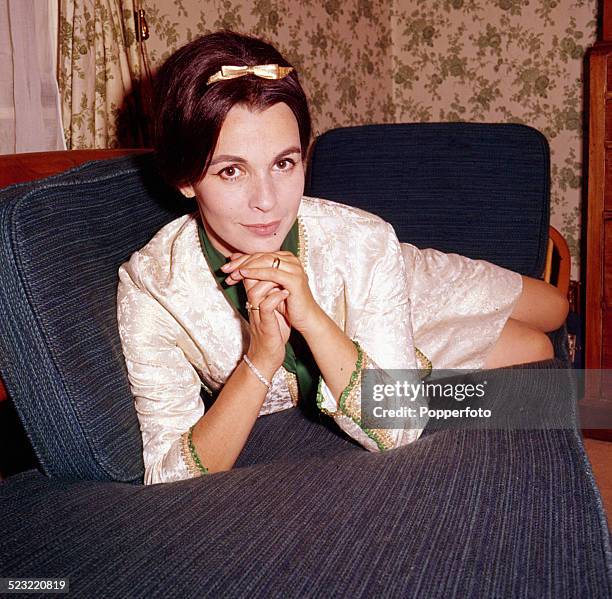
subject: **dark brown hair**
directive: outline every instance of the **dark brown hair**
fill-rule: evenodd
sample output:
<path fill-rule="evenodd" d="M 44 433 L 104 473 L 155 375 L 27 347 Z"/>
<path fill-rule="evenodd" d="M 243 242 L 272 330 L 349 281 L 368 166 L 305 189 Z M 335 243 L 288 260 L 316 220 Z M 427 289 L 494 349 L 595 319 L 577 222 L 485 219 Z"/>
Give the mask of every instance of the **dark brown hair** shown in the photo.
<path fill-rule="evenodd" d="M 194 184 L 204 177 L 216 145 L 222 125 L 230 109 L 237 104 L 243 104 L 254 110 L 263 110 L 279 102 L 285 102 L 295 115 L 299 128 L 302 157 L 306 158 L 311 132 L 311 122 L 307 100 L 295 70 L 279 80 L 262 79 L 251 74 L 230 80 L 223 80 L 207 85 L 207 79 L 225 65 L 250 66 L 275 63 L 281 66 L 291 66 L 273 46 L 257 38 L 228 31 L 219 31 L 196 39 L 181 48 L 168 58 L 158 71 L 155 81 L 154 145 L 160 170 L 170 185 Z"/>

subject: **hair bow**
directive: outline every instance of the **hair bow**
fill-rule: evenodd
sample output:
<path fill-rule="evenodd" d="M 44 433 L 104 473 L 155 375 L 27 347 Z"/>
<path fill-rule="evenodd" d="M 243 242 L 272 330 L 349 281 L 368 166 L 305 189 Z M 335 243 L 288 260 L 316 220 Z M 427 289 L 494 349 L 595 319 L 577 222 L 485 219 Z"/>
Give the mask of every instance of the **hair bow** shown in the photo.
<path fill-rule="evenodd" d="M 227 80 L 236 78 L 250 74 L 267 79 L 279 79 L 283 78 L 293 70 L 293 67 L 284 67 L 277 64 L 264 64 L 266 65 L 243 66 L 236 66 L 226 65 L 221 67 L 221 70 L 212 75 L 207 81 L 207 85 L 220 80 Z"/>

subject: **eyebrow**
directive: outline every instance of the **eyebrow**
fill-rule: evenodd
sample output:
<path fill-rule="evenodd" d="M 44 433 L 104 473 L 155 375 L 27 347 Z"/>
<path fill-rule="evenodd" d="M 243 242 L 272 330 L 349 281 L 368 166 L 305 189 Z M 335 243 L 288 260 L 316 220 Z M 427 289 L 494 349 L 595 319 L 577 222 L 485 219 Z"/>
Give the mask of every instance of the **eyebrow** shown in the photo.
<path fill-rule="evenodd" d="M 248 161 L 244 158 L 239 156 L 229 155 L 219 155 L 212 160 L 209 166 L 210 167 L 223 162 L 234 162 L 246 164 Z M 301 153 L 301 149 L 297 146 L 293 146 L 283 151 L 276 155 L 274 162 L 282 157 L 290 154 Z"/>

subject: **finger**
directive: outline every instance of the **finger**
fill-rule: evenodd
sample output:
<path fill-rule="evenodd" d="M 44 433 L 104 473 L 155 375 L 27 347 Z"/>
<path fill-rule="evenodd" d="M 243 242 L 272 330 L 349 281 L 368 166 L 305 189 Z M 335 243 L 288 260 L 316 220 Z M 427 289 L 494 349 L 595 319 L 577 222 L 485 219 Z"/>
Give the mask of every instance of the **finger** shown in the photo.
<path fill-rule="evenodd" d="M 287 307 L 286 302 L 282 301 L 280 304 L 276 306 L 275 311 L 281 315 L 282 316 L 286 318 L 288 317 Z M 287 293 L 285 297 L 285 299 L 290 296 L 288 290 L 284 290 L 288 292 Z"/>
<path fill-rule="evenodd" d="M 299 276 L 303 276 L 307 277 L 299 260 L 295 258 L 296 263 L 290 263 L 282 260 L 278 267 L 269 267 L 266 263 L 265 267 L 270 271 L 283 272 Z M 238 270 L 234 271 L 231 275 L 231 278 L 235 281 L 231 283 L 229 276 L 226 280 L 227 284 L 234 284 L 240 280 L 244 280 L 249 277 L 244 275 L 245 273 L 254 272 L 256 268 L 255 266 L 250 266 L 250 263 L 244 263 L 248 266 L 243 266 Z M 268 277 L 272 280 L 276 280 L 274 277 Z M 267 278 L 265 277 L 251 277 L 254 278 Z M 257 267 L 263 270 L 265 268 Z"/>
<path fill-rule="evenodd" d="M 249 308 L 249 322 L 258 329 L 262 324 L 270 326 L 273 322 L 269 315 L 275 315 L 275 310 L 283 301 L 287 295 L 284 289 L 271 292 L 265 299 L 264 297 L 258 305 L 252 304 L 254 307 Z"/>
<path fill-rule="evenodd" d="M 279 251 L 274 253 L 284 261 L 287 262 L 294 262 L 299 263 L 300 261 L 298 257 L 294 254 L 292 252 L 286 251 Z"/>
<path fill-rule="evenodd" d="M 236 256 L 236 258 L 232 258 L 231 262 L 228 262 L 221 267 L 221 270 L 226 273 L 230 273 L 234 270 L 248 261 L 251 256 L 248 254 L 232 254 L 232 256 Z"/>
<path fill-rule="evenodd" d="M 221 268 L 224 272 L 228 272 L 234 269 L 237 265 L 242 264 L 252 256 L 249 254 L 232 254 L 230 257 L 230 261 L 226 262 Z"/>
<path fill-rule="evenodd" d="M 295 259 L 297 263 L 292 263 L 283 260 L 278 267 L 273 267 L 268 264 L 260 267 L 255 264 L 252 267 L 251 262 L 247 261 L 229 275 L 225 280 L 226 284 L 233 285 L 251 276 L 244 273 L 250 273 L 259 270 L 264 271 L 264 270 L 280 272 L 281 271 L 289 273 L 298 274 L 302 273 L 303 269 L 297 258 Z M 251 277 L 254 278 L 266 278 L 265 275 L 258 277 Z M 272 276 L 269 280 L 276 280 Z"/>
<path fill-rule="evenodd" d="M 292 252 L 283 251 L 278 252 L 264 253 L 258 253 L 250 255 L 246 254 L 241 254 L 236 258 L 227 263 L 220 269 L 227 273 L 235 271 L 241 266 L 246 267 L 247 265 L 250 267 L 264 267 L 271 266 L 277 258 L 286 264 L 293 263 L 299 264 L 299 260 Z"/>
<path fill-rule="evenodd" d="M 250 304 L 258 306 L 262 300 L 273 290 L 279 290 L 279 286 L 273 282 L 265 281 L 256 281 L 247 291 L 247 299 Z"/>
<path fill-rule="evenodd" d="M 270 283 L 273 287 L 282 288 L 275 283 L 268 281 L 259 281 L 254 279 L 250 279 L 242 278 L 241 280 L 246 291 L 248 296 L 251 289 L 252 289 L 258 284 Z"/>
<path fill-rule="evenodd" d="M 278 290 L 270 293 L 259 305 L 259 314 L 262 324 L 278 323 L 275 313 L 275 309 L 285 300 L 288 295 L 288 290 Z"/>
<path fill-rule="evenodd" d="M 244 287 L 247 293 L 248 294 L 253 287 L 259 282 L 253 279 L 244 279 L 243 277 L 242 282 Z"/>
<path fill-rule="evenodd" d="M 220 269 L 229 274 L 224 281 L 229 285 L 234 285 L 243 279 L 239 272 L 239 269 L 248 265 L 261 266 L 267 266 L 272 263 L 265 258 L 265 254 L 258 253 L 251 255 L 246 254 L 234 261 L 228 263 Z"/>
<path fill-rule="evenodd" d="M 250 279 L 270 281 L 275 283 L 282 287 L 290 288 L 295 280 L 294 274 L 280 269 L 272 268 L 254 268 L 242 269 L 242 268 L 238 271 L 242 277 Z"/>

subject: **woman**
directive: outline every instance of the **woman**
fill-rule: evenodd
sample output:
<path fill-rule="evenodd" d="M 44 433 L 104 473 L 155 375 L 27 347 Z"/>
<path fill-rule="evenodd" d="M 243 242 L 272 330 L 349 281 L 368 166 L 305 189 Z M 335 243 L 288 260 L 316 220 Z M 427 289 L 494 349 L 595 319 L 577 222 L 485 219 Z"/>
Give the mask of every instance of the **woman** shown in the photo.
<path fill-rule="evenodd" d="M 382 451 L 410 443 L 422 433 L 420 423 L 401 429 L 368 429 L 360 423 L 360 377 L 363 369 L 417 369 L 428 356 L 436 368 L 488 368 L 552 357 L 552 348 L 544 332 L 555 329 L 565 320 L 567 304 L 554 288 L 487 263 L 399 243 L 391 226 L 370 213 L 322 199 L 303 197 L 304 165 L 311 134 L 308 106 L 296 72 L 274 48 L 260 40 L 224 31 L 196 39 L 170 57 L 158 74 L 155 146 L 160 168 L 169 183 L 197 202 L 198 211 L 168 223 L 119 270 L 118 317 L 120 334 L 143 437 L 146 483 L 165 482 L 232 468 L 259 416 L 305 404 L 316 397 L 316 411 L 333 419 L 339 428 L 370 451 Z M 207 410 L 200 396 L 202 386 L 218 396 Z M 445 302 L 431 303 L 444 287 Z"/>

